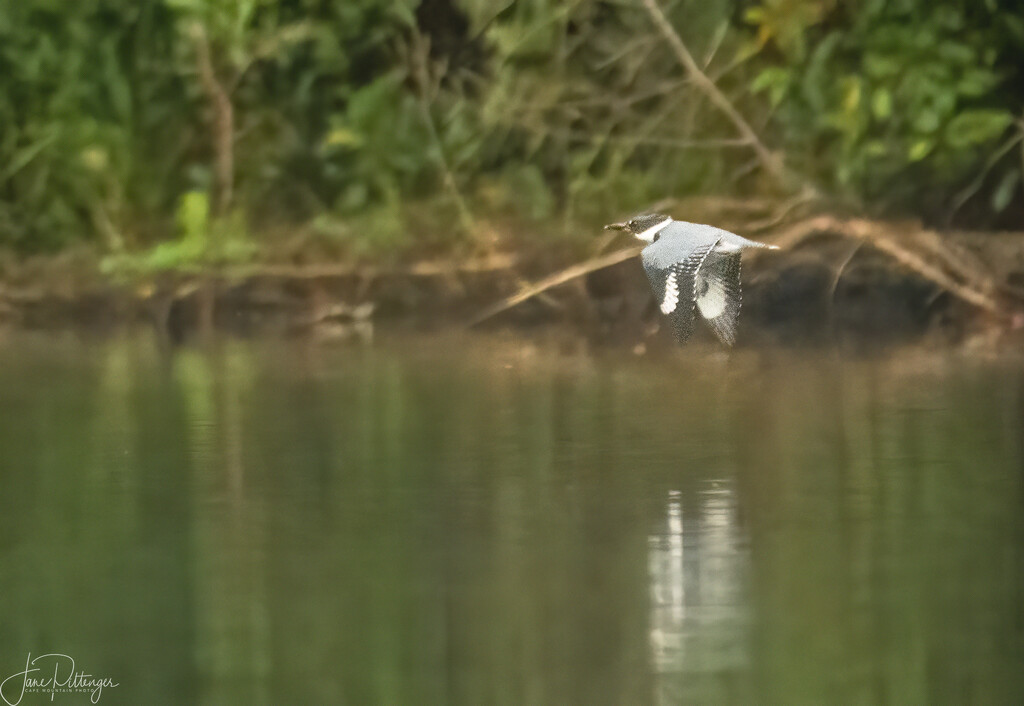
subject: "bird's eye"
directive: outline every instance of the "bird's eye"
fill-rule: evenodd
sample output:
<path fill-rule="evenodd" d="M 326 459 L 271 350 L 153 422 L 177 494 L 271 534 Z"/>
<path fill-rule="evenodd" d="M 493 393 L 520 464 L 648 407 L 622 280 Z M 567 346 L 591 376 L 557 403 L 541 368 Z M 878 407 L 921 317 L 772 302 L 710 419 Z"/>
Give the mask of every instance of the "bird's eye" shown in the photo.
<path fill-rule="evenodd" d="M 630 220 L 628 223 L 629 226 L 635 226 L 635 220 Z"/>

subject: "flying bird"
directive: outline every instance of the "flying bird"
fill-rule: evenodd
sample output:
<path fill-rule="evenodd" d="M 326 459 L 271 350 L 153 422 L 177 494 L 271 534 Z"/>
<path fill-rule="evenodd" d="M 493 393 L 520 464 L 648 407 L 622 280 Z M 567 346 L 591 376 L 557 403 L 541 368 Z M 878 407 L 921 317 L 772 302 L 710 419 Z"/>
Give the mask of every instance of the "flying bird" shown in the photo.
<path fill-rule="evenodd" d="M 733 233 L 708 225 L 677 221 L 666 215 L 646 212 L 625 222 L 606 225 L 605 229 L 625 231 L 650 244 L 641 251 L 643 265 L 661 310 L 671 320 L 678 342 L 685 342 L 693 333 L 696 308 L 722 342 L 730 346 L 735 342 L 737 321 L 741 305 L 740 267 L 742 250 L 749 248 L 778 248 L 747 239 Z"/>

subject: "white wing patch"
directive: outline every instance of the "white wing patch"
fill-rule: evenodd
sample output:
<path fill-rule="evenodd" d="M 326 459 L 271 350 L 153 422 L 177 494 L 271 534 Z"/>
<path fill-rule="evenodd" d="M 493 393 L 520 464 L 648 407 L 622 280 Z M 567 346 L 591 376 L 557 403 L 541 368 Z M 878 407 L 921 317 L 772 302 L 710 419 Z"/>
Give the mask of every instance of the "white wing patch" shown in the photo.
<path fill-rule="evenodd" d="M 679 299 L 679 295 L 678 284 L 676 280 L 676 275 L 674 271 L 670 271 L 665 286 L 665 295 L 660 307 L 663 314 L 668 314 L 675 310 Z"/>
<path fill-rule="evenodd" d="M 696 289 L 703 292 L 697 299 L 697 306 L 702 316 L 707 319 L 712 319 L 721 315 L 725 310 L 727 303 L 727 294 L 722 281 L 716 278 L 708 280 L 698 274 L 696 285 Z"/>

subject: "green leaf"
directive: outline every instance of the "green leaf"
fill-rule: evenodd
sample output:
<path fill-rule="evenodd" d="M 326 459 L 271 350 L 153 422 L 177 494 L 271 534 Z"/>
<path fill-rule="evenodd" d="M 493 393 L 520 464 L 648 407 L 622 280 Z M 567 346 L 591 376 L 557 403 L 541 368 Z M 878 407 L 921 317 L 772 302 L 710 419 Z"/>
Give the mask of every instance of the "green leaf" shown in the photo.
<path fill-rule="evenodd" d="M 394 112 L 400 91 L 400 77 L 394 74 L 385 74 L 354 92 L 349 99 L 346 111 L 349 122 L 357 131 L 366 134 L 362 127 L 376 124 Z"/>
<path fill-rule="evenodd" d="M 767 90 L 779 84 L 787 84 L 790 79 L 790 71 L 784 68 L 778 67 L 769 67 L 762 70 L 752 81 L 750 87 L 751 92 L 756 93 Z"/>
<path fill-rule="evenodd" d="M 1015 41 L 1020 42 L 1024 41 L 1024 20 L 1010 13 L 1004 13 L 1003 18 L 1006 28 L 1013 37 Z"/>
<path fill-rule="evenodd" d="M 812 111 L 820 113 L 828 110 L 829 99 L 828 94 L 834 83 L 835 72 L 836 68 L 832 61 L 833 56 L 840 45 L 842 34 L 838 32 L 832 32 L 819 42 L 810 55 L 800 83 L 801 91 L 801 97 L 807 101 Z"/>
<path fill-rule="evenodd" d="M 769 95 L 769 101 L 773 107 L 777 106 L 785 96 L 789 88 L 792 75 L 789 70 L 778 67 L 768 67 L 759 73 L 751 84 L 750 90 L 754 93 L 767 91 Z"/>
<path fill-rule="evenodd" d="M 919 133 L 933 133 L 939 130 L 941 122 L 939 114 L 930 105 L 921 109 L 914 118 L 912 122 L 915 131 Z"/>
<path fill-rule="evenodd" d="M 869 77 L 878 79 L 883 78 L 889 78 L 899 75 L 903 69 L 899 60 L 889 55 L 870 53 L 864 57 L 863 62 L 864 70 Z"/>
<path fill-rule="evenodd" d="M 33 143 L 22 148 L 16 152 L 11 160 L 0 173 L 0 184 L 6 181 L 27 165 L 53 142 L 59 137 L 59 133 L 55 130 Z"/>
<path fill-rule="evenodd" d="M 400 0 L 391 4 L 391 13 L 393 17 L 408 28 L 414 28 L 417 26 L 413 4 L 416 3 L 411 3 L 407 0 Z"/>
<path fill-rule="evenodd" d="M 1008 111 L 991 109 L 967 110 L 955 116 L 948 125 L 946 131 L 946 138 L 949 145 L 956 148 L 962 148 L 986 143 L 1000 136 L 1013 121 L 1013 117 Z"/>
<path fill-rule="evenodd" d="M 888 147 L 882 140 L 870 140 L 865 144 L 863 152 L 866 157 L 875 158 L 885 157 L 888 153 Z"/>
<path fill-rule="evenodd" d="M 852 78 L 844 81 L 845 86 L 843 94 L 843 109 L 847 112 L 852 112 L 858 109 L 861 103 L 862 93 L 862 82 L 858 79 Z"/>
<path fill-rule="evenodd" d="M 167 7 L 173 11 L 179 12 L 183 14 L 200 14 L 208 8 L 203 0 L 165 0 Z"/>
<path fill-rule="evenodd" d="M 929 155 L 935 145 L 934 140 L 927 138 L 916 140 L 911 146 L 908 151 L 908 159 L 912 162 L 920 161 Z"/>
<path fill-rule="evenodd" d="M 1005 210 L 1012 200 L 1019 184 L 1021 175 L 1019 169 L 1010 169 L 1003 177 L 991 197 L 991 202 L 993 210 L 999 213 Z"/>
<path fill-rule="evenodd" d="M 746 9 L 743 14 L 743 19 L 745 23 L 753 25 L 759 25 L 763 23 L 766 15 L 765 10 L 763 7 L 754 6 Z"/>
<path fill-rule="evenodd" d="M 970 97 L 978 97 L 983 95 L 999 83 L 999 79 L 997 75 L 991 71 L 979 68 L 970 68 L 965 71 L 956 86 L 957 91 L 960 95 Z"/>
<path fill-rule="evenodd" d="M 937 52 L 939 57 L 943 63 L 956 65 L 957 64 L 968 66 L 976 64 L 975 51 L 969 46 L 952 42 L 946 41 L 940 43 L 937 48 Z"/>
<path fill-rule="evenodd" d="M 360 134 L 345 126 L 341 125 L 333 128 L 326 134 L 323 140 L 324 147 L 339 147 L 358 148 L 363 144 L 364 140 Z"/>
<path fill-rule="evenodd" d="M 875 117 L 880 120 L 886 120 L 892 115 L 892 94 L 886 87 L 880 87 L 874 91 L 872 98 L 872 111 Z"/>
<path fill-rule="evenodd" d="M 204 248 L 207 240 L 210 211 L 210 206 L 207 194 L 201 191 L 188 191 L 181 198 L 175 215 L 180 234 L 183 242 L 196 244 L 199 248 Z"/>

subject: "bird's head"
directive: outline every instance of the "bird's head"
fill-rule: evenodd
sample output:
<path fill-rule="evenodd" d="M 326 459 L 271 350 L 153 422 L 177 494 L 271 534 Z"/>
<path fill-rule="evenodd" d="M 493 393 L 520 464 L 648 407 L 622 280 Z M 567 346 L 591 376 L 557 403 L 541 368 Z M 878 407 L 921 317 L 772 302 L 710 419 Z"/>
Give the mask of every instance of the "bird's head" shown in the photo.
<path fill-rule="evenodd" d="M 638 238 L 649 242 L 653 240 L 655 234 L 671 220 L 670 216 L 657 213 L 646 213 L 635 216 L 626 222 L 608 224 L 604 228 L 608 230 L 620 230 L 628 232 Z"/>

